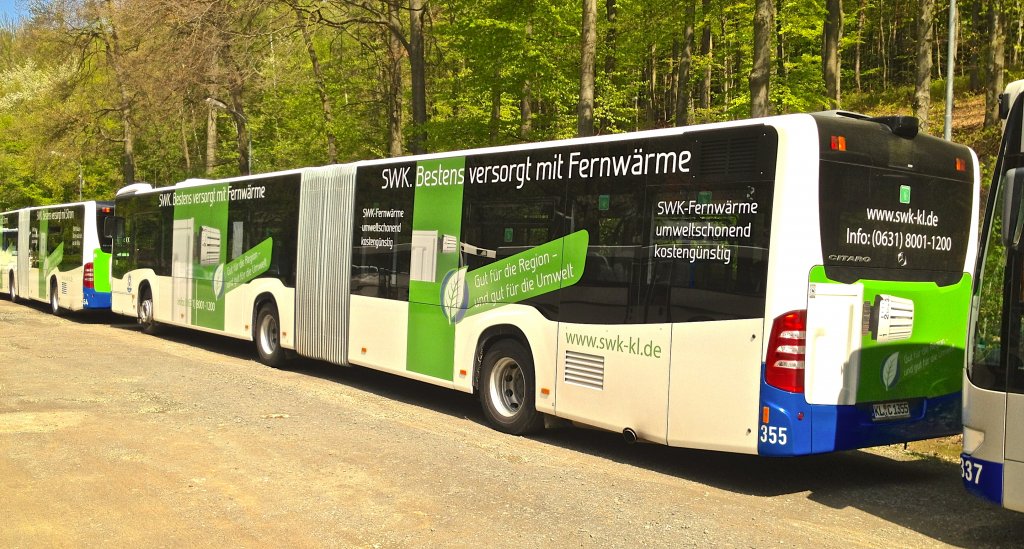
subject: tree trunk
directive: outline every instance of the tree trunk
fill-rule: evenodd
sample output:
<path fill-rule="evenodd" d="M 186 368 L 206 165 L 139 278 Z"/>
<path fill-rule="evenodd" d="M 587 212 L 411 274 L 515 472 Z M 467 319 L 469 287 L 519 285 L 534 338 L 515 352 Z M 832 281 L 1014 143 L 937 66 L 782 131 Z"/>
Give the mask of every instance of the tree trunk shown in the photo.
<path fill-rule="evenodd" d="M 388 118 L 388 151 L 391 158 L 403 155 L 402 88 L 402 75 L 401 66 L 403 54 L 403 45 L 394 31 L 388 30 L 388 56 L 386 69 L 386 77 L 388 84 L 385 104 Z M 398 19 L 398 8 L 391 2 L 385 2 L 390 26 L 394 29 L 401 28 Z"/>
<path fill-rule="evenodd" d="M 775 24 L 776 50 L 776 66 L 777 76 L 782 79 L 786 79 L 787 73 L 785 62 L 785 45 L 782 28 L 782 22 L 781 17 L 775 17 Z M 784 4 L 780 4 L 776 13 L 783 13 L 784 8 Z"/>
<path fill-rule="evenodd" d="M 866 20 L 866 0 L 859 0 L 858 15 L 858 21 L 857 40 L 855 50 L 855 58 L 854 69 L 855 83 L 857 91 L 861 92 L 861 55 L 865 24 Z"/>
<path fill-rule="evenodd" d="M 984 70 L 984 63 L 975 62 L 973 63 L 968 63 L 969 89 L 976 91 L 982 87 L 982 73 Z M 979 30 L 985 27 L 981 12 L 982 2 L 972 2 L 968 4 L 973 28 Z M 983 49 L 980 44 L 982 39 L 979 32 L 965 33 L 968 37 L 969 43 L 965 45 L 968 52 L 980 53 Z"/>
<path fill-rule="evenodd" d="M 532 110 L 531 99 L 530 80 L 526 79 L 523 84 L 521 92 L 520 105 L 520 114 L 521 118 L 519 132 L 519 138 L 525 141 L 529 139 L 532 128 Z M 532 22 L 528 21 L 525 27 L 525 33 L 528 41 L 532 39 Z"/>
<path fill-rule="evenodd" d="M 594 135 L 595 66 L 596 46 L 596 0 L 582 0 L 581 58 L 580 87 L 578 109 L 578 127 L 577 136 L 582 137 Z"/>
<path fill-rule="evenodd" d="M 840 61 L 839 48 L 843 27 L 843 15 L 842 0 L 826 0 L 827 15 L 823 25 L 823 41 L 822 60 L 823 72 L 829 108 L 836 109 L 840 107 Z"/>
<path fill-rule="evenodd" d="M 126 185 L 135 182 L 136 164 L 134 158 L 134 132 L 133 128 L 131 107 L 126 105 L 122 108 L 123 140 L 123 180 Z"/>
<path fill-rule="evenodd" d="M 916 67 L 915 90 L 913 101 L 913 108 L 914 114 L 919 120 L 922 131 L 926 131 L 928 126 L 930 102 L 930 94 L 932 59 L 932 30 L 934 19 L 934 0 L 919 0 L 919 7 L 916 32 L 917 40 L 917 58 Z"/>
<path fill-rule="evenodd" d="M 986 112 L 985 127 L 997 126 L 1001 122 L 998 113 L 998 99 L 1003 90 L 1003 85 L 1005 65 L 1005 43 L 1002 0 L 992 0 L 989 6 L 989 29 L 990 29 L 987 61 Z"/>
<path fill-rule="evenodd" d="M 657 106 L 656 102 L 657 90 L 657 73 L 656 44 L 652 43 L 648 45 L 648 53 L 646 63 L 644 87 L 643 95 L 646 97 L 645 106 L 645 128 L 649 129 L 655 127 L 657 118 Z"/>
<path fill-rule="evenodd" d="M 185 172 L 189 178 L 192 174 L 192 166 L 190 150 L 188 139 L 188 134 L 186 128 L 188 121 L 185 116 L 184 109 L 180 113 L 180 121 L 179 125 L 182 149 L 183 156 L 185 164 Z"/>
<path fill-rule="evenodd" d="M 235 123 L 236 129 L 236 145 L 239 156 L 238 166 L 240 175 L 250 175 L 252 166 L 251 151 L 251 138 L 247 122 L 247 118 L 244 113 L 244 106 L 241 87 L 232 87 L 230 94 L 232 103 L 231 114 Z"/>
<path fill-rule="evenodd" d="M 882 88 L 884 90 L 888 89 L 888 70 L 889 66 L 888 61 L 889 57 L 888 46 L 886 39 L 887 35 L 884 18 L 884 1 L 880 1 L 878 12 L 878 28 L 879 46 L 878 55 L 881 62 Z"/>
<path fill-rule="evenodd" d="M 680 56 L 679 60 L 677 92 L 675 111 L 675 126 L 685 126 L 689 124 L 689 117 L 690 87 L 689 78 L 692 61 L 692 50 L 694 34 L 695 16 L 695 1 L 689 1 L 687 5 L 686 10 Z"/>
<path fill-rule="evenodd" d="M 410 150 L 415 154 L 423 154 L 426 150 L 426 124 L 427 120 L 426 97 L 426 74 L 424 44 L 424 32 L 425 0 L 410 0 L 410 22 L 409 45 L 411 96 L 412 104 L 413 131 L 410 141 Z"/>
<path fill-rule="evenodd" d="M 1017 65 L 1020 61 L 1020 54 L 1022 49 L 1024 49 L 1024 7 L 1022 4 L 1021 0 L 1016 0 L 1016 6 L 1017 20 L 1016 47 L 1011 48 L 1013 53 L 1012 58 L 1012 64 Z"/>
<path fill-rule="evenodd" d="M 112 16 L 115 10 L 112 0 L 105 0 L 104 4 L 109 25 L 109 33 L 103 36 L 106 60 L 114 75 L 120 99 L 117 110 L 119 113 L 122 126 L 122 143 L 123 147 L 122 160 L 122 167 L 123 183 L 127 185 L 135 182 L 134 135 L 132 109 L 132 95 L 127 86 L 128 76 L 121 65 L 123 56 L 117 30 L 113 23 Z"/>
<path fill-rule="evenodd" d="M 530 84 L 528 80 L 523 85 L 520 103 L 520 111 L 521 119 L 519 131 L 520 139 L 525 141 L 529 140 L 530 135 L 532 128 L 532 112 L 531 101 Z"/>
<path fill-rule="evenodd" d="M 208 107 L 206 145 L 206 161 L 205 172 L 207 176 L 212 175 L 216 166 L 217 160 L 218 133 L 216 108 L 210 103 Z"/>
<path fill-rule="evenodd" d="M 332 103 L 327 93 L 325 81 L 318 58 L 306 21 L 304 13 L 296 4 L 295 9 L 297 20 L 312 66 L 313 74 L 320 99 L 325 125 L 325 133 L 327 140 L 327 155 L 328 163 L 334 164 L 337 160 L 336 138 L 332 130 L 333 122 Z"/>
<path fill-rule="evenodd" d="M 710 6 L 710 0 L 702 0 L 702 15 L 704 18 L 701 43 L 700 54 L 705 63 L 705 68 L 702 80 L 700 106 L 704 109 L 710 109 L 711 105 L 712 71 L 712 56 L 713 42 L 711 24 L 709 20 L 708 13 Z"/>
<path fill-rule="evenodd" d="M 500 66 L 495 66 L 491 88 L 491 111 L 489 125 L 489 143 L 493 145 L 497 144 L 499 135 L 501 118 L 501 102 L 502 94 L 500 84 L 501 75 L 500 74 Z"/>
<path fill-rule="evenodd" d="M 756 0 L 756 5 L 754 18 L 753 49 L 753 64 L 749 78 L 751 102 L 751 116 L 755 118 L 770 115 L 769 94 L 769 80 L 771 56 L 770 38 L 773 27 L 773 0 Z"/>
<path fill-rule="evenodd" d="M 605 42 L 606 49 L 604 73 L 608 76 L 615 71 L 617 63 L 616 54 L 617 26 L 617 9 L 616 0 L 606 0 L 606 15 L 608 26 Z"/>

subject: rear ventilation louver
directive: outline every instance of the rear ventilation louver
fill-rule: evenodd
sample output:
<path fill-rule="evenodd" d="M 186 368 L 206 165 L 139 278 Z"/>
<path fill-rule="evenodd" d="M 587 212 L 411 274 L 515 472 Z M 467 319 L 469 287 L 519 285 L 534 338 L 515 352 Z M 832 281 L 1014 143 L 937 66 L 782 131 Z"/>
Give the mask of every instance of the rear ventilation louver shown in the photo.
<path fill-rule="evenodd" d="M 757 174 L 758 139 L 754 137 L 742 137 L 738 138 L 715 139 L 704 141 L 701 145 L 700 169 L 702 174 L 707 175 L 730 176 L 749 176 Z"/>
<path fill-rule="evenodd" d="M 565 354 L 565 360 L 564 379 L 566 383 L 574 384 L 599 390 L 603 390 L 604 374 L 604 357 L 567 350 Z"/>

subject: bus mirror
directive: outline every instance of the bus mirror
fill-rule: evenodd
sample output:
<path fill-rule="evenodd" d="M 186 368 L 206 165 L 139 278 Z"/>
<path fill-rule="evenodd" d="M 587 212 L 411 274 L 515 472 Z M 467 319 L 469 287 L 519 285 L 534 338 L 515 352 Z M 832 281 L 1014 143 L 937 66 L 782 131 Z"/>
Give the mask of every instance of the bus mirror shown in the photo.
<path fill-rule="evenodd" d="M 1002 93 L 999 97 L 998 107 L 999 113 L 999 118 L 1002 120 L 1006 120 L 1008 117 L 1010 109 L 1010 94 L 1006 93 Z"/>
<path fill-rule="evenodd" d="M 111 216 L 104 219 L 103 228 L 103 236 L 108 239 L 115 239 L 123 235 L 124 229 L 124 217 Z"/>
<path fill-rule="evenodd" d="M 1006 171 L 1002 181 L 1003 203 L 1003 212 L 1002 235 L 1003 244 L 1008 248 L 1015 250 L 1019 247 L 1021 238 L 1022 228 L 1024 228 L 1024 211 L 1021 207 L 1022 192 L 1024 194 L 1024 168 L 1015 168 Z"/>

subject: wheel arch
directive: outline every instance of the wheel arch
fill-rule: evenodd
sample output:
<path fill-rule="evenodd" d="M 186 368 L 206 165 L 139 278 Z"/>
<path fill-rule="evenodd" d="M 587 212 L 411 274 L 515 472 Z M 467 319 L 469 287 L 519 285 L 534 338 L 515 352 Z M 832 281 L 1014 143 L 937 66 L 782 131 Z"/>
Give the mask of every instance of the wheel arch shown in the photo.
<path fill-rule="evenodd" d="M 500 340 L 511 339 L 523 346 L 526 351 L 532 355 L 534 351 L 524 331 L 514 324 L 497 324 L 487 328 L 478 336 L 473 362 L 473 394 L 479 394 L 480 376 L 483 358 L 491 347 Z"/>
<path fill-rule="evenodd" d="M 251 313 L 250 332 L 250 336 L 253 341 L 256 341 L 257 317 L 261 308 L 268 304 L 274 306 L 278 313 L 278 318 L 280 315 L 280 309 L 278 305 L 276 296 L 270 291 L 263 291 L 254 298 Z M 277 321 L 280 322 L 280 317 Z"/>
<path fill-rule="evenodd" d="M 152 290 L 152 284 L 148 278 L 144 278 L 139 284 L 137 292 L 140 300 L 148 292 L 151 298 L 155 297 Z"/>

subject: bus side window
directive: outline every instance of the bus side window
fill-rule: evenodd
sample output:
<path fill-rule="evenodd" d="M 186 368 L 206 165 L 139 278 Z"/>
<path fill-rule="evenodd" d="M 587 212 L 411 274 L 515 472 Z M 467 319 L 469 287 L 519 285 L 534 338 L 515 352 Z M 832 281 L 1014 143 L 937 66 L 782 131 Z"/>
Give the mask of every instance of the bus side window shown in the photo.
<path fill-rule="evenodd" d="M 1024 393 L 1024 253 L 1007 251 L 1015 256 L 1011 259 L 1013 283 L 1010 291 L 1017 295 L 1007 296 L 1012 299 L 1009 315 L 1009 337 L 1016 340 L 1010 343 L 1007 356 L 1006 374 L 1007 392 Z"/>
<path fill-rule="evenodd" d="M 134 216 L 132 226 L 132 248 L 134 252 L 135 264 L 132 268 L 149 268 L 158 273 L 165 272 L 161 263 L 164 255 L 162 250 L 161 227 L 161 221 L 158 213 L 144 213 Z"/>

